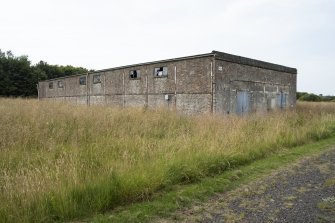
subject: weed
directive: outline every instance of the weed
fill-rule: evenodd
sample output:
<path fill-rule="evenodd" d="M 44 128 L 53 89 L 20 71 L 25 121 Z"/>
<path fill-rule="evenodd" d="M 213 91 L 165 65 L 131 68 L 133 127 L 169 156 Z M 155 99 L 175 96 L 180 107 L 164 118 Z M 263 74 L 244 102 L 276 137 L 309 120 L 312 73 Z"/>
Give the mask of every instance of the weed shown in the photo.
<path fill-rule="evenodd" d="M 330 103 L 309 104 L 305 103 L 299 104 L 296 110 L 259 115 L 252 115 L 246 119 L 235 116 L 224 116 L 208 115 L 189 117 L 163 110 L 152 111 L 148 109 L 124 109 L 101 106 L 80 106 L 57 102 L 16 99 L 0 99 L 0 200 L 0 218 L 5 222 L 37 222 L 64 221 L 88 216 L 134 202 L 150 200 L 153 194 L 174 186 L 196 182 L 207 176 L 213 176 L 293 147 L 329 137 L 335 133 L 335 105 Z M 238 171 L 231 174 L 230 180 L 236 181 L 244 175 Z M 182 195 L 177 202 L 184 203 L 189 201 Z"/>
<path fill-rule="evenodd" d="M 335 178 L 331 178 L 331 179 L 326 180 L 324 184 L 325 187 L 335 187 Z"/>

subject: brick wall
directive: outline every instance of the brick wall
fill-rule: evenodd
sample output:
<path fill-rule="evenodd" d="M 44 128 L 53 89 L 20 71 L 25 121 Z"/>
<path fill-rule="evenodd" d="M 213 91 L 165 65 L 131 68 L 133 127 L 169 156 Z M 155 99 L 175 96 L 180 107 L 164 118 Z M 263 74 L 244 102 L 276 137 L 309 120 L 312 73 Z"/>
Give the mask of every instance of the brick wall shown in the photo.
<path fill-rule="evenodd" d="M 296 69 L 214 51 L 209 54 L 128 66 L 99 71 L 93 73 L 39 82 L 39 97 L 67 101 L 79 104 L 106 104 L 121 107 L 145 107 L 154 108 L 163 107 L 187 114 L 214 112 L 219 114 L 251 112 L 265 112 L 269 110 L 288 108 L 296 104 Z M 165 67 L 166 76 L 155 76 L 154 70 L 161 67 Z M 82 77 L 87 77 L 87 84 L 81 86 L 78 81 Z M 130 73 L 135 70 L 139 72 L 137 78 L 131 78 Z M 93 83 L 94 76 L 100 75 L 100 83 Z M 49 83 L 53 83 L 53 88 L 49 89 Z M 62 88 L 57 84 L 61 81 Z"/>

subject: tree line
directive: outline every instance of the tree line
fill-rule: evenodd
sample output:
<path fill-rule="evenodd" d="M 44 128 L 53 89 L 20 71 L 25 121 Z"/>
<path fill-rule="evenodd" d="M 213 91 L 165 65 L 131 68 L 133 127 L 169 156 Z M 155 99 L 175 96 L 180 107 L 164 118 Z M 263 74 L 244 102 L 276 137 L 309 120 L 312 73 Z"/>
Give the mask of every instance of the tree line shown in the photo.
<path fill-rule="evenodd" d="M 32 64 L 28 57 L 29 56 L 16 56 L 10 51 L 4 52 L 0 50 L 0 96 L 5 97 L 11 96 L 18 97 L 33 97 L 37 96 L 37 87 L 38 81 L 55 78 L 73 75 L 88 72 L 86 68 L 79 67 L 75 67 L 68 65 L 67 66 L 51 65 L 46 62 L 42 61 L 42 60 L 36 64 Z"/>
<path fill-rule="evenodd" d="M 325 96 L 321 94 L 320 95 L 312 94 L 314 93 L 301 92 L 297 92 L 297 100 L 302 101 L 306 101 L 319 102 L 323 101 L 324 102 L 335 102 L 335 96 L 331 96 L 329 95 Z"/>

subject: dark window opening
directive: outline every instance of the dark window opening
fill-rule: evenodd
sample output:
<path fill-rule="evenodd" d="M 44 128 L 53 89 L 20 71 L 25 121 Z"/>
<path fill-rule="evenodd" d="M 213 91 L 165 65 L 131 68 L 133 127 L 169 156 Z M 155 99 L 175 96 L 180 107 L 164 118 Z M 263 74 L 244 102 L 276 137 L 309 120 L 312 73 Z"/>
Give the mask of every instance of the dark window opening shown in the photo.
<path fill-rule="evenodd" d="M 53 89 L 53 82 L 49 82 L 49 89 Z"/>
<path fill-rule="evenodd" d="M 99 73 L 98 75 L 94 75 L 93 78 L 93 84 L 96 84 L 101 83 L 101 77 Z"/>
<path fill-rule="evenodd" d="M 131 70 L 129 74 L 130 79 L 139 79 L 140 77 L 140 70 Z"/>
<path fill-rule="evenodd" d="M 83 76 L 79 78 L 79 84 L 82 85 L 86 85 L 86 76 Z"/>
<path fill-rule="evenodd" d="M 58 83 L 58 88 L 63 88 L 63 82 L 62 81 L 58 81 L 57 85 Z"/>
<path fill-rule="evenodd" d="M 168 73 L 168 71 L 167 67 L 157 67 L 159 68 L 155 68 L 154 71 L 154 76 L 157 77 L 167 77 Z"/>

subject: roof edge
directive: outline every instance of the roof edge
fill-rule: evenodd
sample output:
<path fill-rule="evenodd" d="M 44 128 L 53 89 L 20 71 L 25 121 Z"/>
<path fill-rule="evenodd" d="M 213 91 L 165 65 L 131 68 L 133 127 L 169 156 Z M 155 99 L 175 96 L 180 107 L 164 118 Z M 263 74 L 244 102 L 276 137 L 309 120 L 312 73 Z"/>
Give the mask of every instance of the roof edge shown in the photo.
<path fill-rule="evenodd" d="M 239 56 L 218 51 L 213 50 L 212 53 L 213 54 L 219 59 L 230 62 L 247 65 L 267 69 L 284 72 L 288 73 L 297 74 L 297 70 L 298 69 L 285 66 L 267 62 Z"/>
<path fill-rule="evenodd" d="M 170 62 L 174 61 L 178 61 L 182 60 L 200 58 L 205 57 L 209 57 L 215 55 L 212 53 L 206 53 L 204 54 L 199 54 L 191 56 L 187 56 L 169 59 L 160 60 L 149 62 L 139 63 L 135 64 L 127 65 L 116 67 L 98 70 L 85 73 L 83 73 L 67 76 L 44 80 L 39 82 L 47 81 L 51 81 L 61 79 L 72 77 L 80 76 L 88 74 L 91 74 L 105 72 L 116 70 L 129 68 L 132 67 L 142 66 L 154 64 Z"/>
<path fill-rule="evenodd" d="M 247 65 L 267 69 L 284 72 L 295 74 L 297 74 L 297 69 L 267 62 L 239 56 L 222 52 L 213 50 L 211 53 L 199 54 L 191 56 L 180 57 L 169 59 L 160 60 L 149 62 L 140 63 L 122 66 L 104 69 L 94 71 L 67 76 L 50 79 L 39 81 L 40 82 L 57 80 L 72 77 L 82 76 L 82 75 L 98 73 L 105 72 L 133 67 L 149 65 L 154 64 L 163 63 L 182 60 L 198 58 L 214 56 L 219 59 L 222 60 L 235 63 Z"/>

